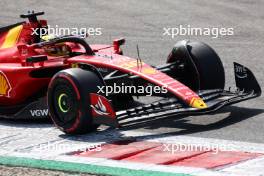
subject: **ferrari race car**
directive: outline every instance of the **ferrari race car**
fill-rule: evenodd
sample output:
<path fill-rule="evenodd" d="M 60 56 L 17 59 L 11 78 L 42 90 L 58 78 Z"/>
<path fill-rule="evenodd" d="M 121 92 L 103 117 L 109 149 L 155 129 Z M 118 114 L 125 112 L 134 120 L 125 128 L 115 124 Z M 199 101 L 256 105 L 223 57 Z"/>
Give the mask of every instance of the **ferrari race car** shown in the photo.
<path fill-rule="evenodd" d="M 47 21 L 36 18 L 45 12 L 30 12 L 20 16 L 29 20 L 0 28 L 0 118 L 25 119 L 46 118 L 50 117 L 56 126 L 64 132 L 70 134 L 80 134 L 94 131 L 102 124 L 117 127 L 127 126 L 178 115 L 193 115 L 213 112 L 225 106 L 257 97 L 261 95 L 261 88 L 250 70 L 241 64 L 234 63 L 235 82 L 237 88 L 225 90 L 225 75 L 223 66 L 219 57 L 211 47 L 201 42 L 180 41 L 176 43 L 168 57 L 165 64 L 160 66 L 151 66 L 143 62 L 139 57 L 135 59 L 123 55 L 120 46 L 126 41 L 122 39 L 114 40 L 112 45 L 89 45 L 85 40 L 85 35 L 69 35 L 50 37 L 49 34 L 41 37 L 36 31 L 47 28 Z M 150 103 L 134 105 L 134 99 L 139 96 L 148 96 L 150 92 L 146 89 L 152 90 L 151 95 L 160 98 Z"/>

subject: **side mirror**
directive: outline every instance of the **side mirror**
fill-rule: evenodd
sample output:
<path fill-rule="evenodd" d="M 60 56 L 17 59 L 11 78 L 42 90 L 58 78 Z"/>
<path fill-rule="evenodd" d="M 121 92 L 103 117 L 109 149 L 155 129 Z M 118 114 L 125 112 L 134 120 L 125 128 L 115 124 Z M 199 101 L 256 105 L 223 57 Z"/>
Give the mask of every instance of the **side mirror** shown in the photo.
<path fill-rule="evenodd" d="M 123 38 L 119 38 L 121 39 L 116 39 L 113 41 L 113 45 L 116 45 L 120 46 L 124 44 L 125 43 L 125 39 Z"/>
<path fill-rule="evenodd" d="M 120 46 L 124 44 L 125 43 L 125 39 L 123 38 L 119 38 L 121 39 L 115 39 L 113 42 L 114 52 L 117 54 L 121 54 L 122 53 L 122 49 L 121 51 Z"/>

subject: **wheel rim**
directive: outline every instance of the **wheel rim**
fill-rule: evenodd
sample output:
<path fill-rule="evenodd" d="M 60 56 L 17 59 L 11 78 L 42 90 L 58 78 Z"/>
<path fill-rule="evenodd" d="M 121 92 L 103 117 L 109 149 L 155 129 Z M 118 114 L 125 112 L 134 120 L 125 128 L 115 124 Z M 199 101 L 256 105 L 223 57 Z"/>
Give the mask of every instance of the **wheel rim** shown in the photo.
<path fill-rule="evenodd" d="M 67 113 L 69 110 L 70 109 L 68 99 L 68 95 L 64 93 L 63 93 L 59 95 L 58 100 L 58 104 L 60 111 L 64 112 L 62 113 Z"/>
<path fill-rule="evenodd" d="M 74 92 L 74 89 L 69 85 L 57 85 L 54 89 L 54 95 L 53 93 L 54 98 L 53 100 L 54 110 L 59 121 L 63 124 L 74 122 L 78 113 L 78 105 L 76 95 Z"/>

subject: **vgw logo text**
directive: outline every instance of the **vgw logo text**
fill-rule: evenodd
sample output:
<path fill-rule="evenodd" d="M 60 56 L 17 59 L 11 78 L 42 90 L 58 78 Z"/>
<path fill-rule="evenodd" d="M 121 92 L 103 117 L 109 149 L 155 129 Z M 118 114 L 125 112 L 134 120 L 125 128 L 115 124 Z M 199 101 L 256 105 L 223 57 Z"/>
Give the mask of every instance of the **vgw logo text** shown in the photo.
<path fill-rule="evenodd" d="M 39 117 L 44 116 L 48 116 L 49 111 L 47 110 L 49 109 L 38 109 L 36 110 L 30 110 L 30 112 L 33 118 L 34 117 Z"/>

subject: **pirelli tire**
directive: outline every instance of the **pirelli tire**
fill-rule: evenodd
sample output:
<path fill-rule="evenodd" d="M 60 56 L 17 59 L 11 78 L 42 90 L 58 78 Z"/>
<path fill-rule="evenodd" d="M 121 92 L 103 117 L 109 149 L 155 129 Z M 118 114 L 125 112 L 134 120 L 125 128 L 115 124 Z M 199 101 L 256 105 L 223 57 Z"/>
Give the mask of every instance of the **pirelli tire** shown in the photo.
<path fill-rule="evenodd" d="M 176 43 L 172 51 L 169 55 L 167 62 L 169 63 L 177 61 L 178 62 L 182 62 L 186 64 L 184 69 L 185 69 L 183 76 L 186 76 L 186 80 L 190 80 L 189 82 L 187 81 L 186 84 L 191 86 L 190 87 L 194 90 L 220 89 L 224 89 L 225 85 L 225 73 L 223 65 L 221 60 L 217 53 L 208 45 L 202 42 L 190 42 L 183 40 L 185 41 L 180 41 Z"/>
<path fill-rule="evenodd" d="M 99 125 L 93 123 L 93 119 L 91 113 L 90 100 L 89 93 L 97 93 L 98 89 L 98 86 L 104 86 L 104 83 L 100 76 L 96 73 L 94 71 L 84 70 L 80 68 L 71 68 L 59 72 L 53 77 L 49 85 L 48 92 L 48 106 L 51 118 L 54 123 L 59 129 L 68 134 L 83 134 L 95 131 L 99 126 Z"/>

